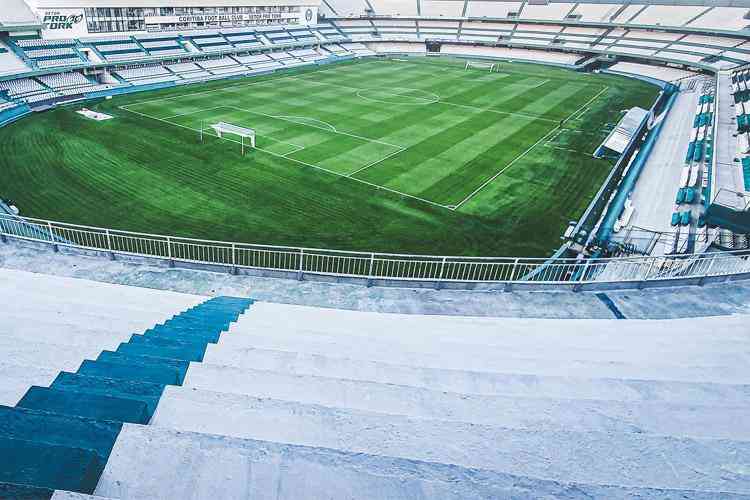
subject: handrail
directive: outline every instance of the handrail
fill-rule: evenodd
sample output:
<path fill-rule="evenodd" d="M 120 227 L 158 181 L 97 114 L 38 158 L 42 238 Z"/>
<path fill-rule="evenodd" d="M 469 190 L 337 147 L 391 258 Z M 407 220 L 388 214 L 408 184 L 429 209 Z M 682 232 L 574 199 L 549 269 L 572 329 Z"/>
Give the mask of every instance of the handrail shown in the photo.
<path fill-rule="evenodd" d="M 39 242 L 59 247 L 66 247 L 196 264 L 217 265 L 234 270 L 249 269 L 293 274 L 299 278 L 308 275 L 409 282 L 468 283 L 518 283 L 579 285 L 589 283 L 622 283 L 727 276 L 750 273 L 750 251 L 715 252 L 682 255 L 623 257 L 583 260 L 572 258 L 471 257 L 368 252 L 217 241 L 120 230 L 0 214 L 0 237 Z"/>

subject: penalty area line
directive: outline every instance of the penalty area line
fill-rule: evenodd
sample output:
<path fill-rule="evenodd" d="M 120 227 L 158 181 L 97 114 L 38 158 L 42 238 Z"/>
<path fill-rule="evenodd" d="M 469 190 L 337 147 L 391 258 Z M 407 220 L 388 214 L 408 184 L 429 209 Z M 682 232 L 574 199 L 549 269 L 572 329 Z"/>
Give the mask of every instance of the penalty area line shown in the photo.
<path fill-rule="evenodd" d="M 448 206 L 390 188 L 353 177 L 327 169 L 318 165 L 312 164 L 274 152 L 258 148 L 254 149 L 270 155 L 277 157 L 333 175 L 369 186 L 378 190 L 383 190 L 387 192 L 424 203 L 428 205 L 451 210 Z M 200 132 L 200 130 L 146 114 L 121 107 L 121 109 L 143 117 L 195 132 Z M 226 137 L 218 139 L 240 144 L 240 141 Z"/>

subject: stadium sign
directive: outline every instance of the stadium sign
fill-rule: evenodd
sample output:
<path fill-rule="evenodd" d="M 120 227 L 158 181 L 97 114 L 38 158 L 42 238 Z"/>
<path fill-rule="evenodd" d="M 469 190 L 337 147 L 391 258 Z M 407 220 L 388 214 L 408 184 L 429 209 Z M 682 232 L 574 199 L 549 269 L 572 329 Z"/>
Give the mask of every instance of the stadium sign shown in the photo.
<path fill-rule="evenodd" d="M 43 36 L 47 38 L 73 38 L 88 35 L 88 31 L 84 13 L 82 9 L 58 9 L 54 10 L 45 10 L 39 13 L 40 17 L 42 18 Z"/>
<path fill-rule="evenodd" d="M 81 14 L 63 14 L 58 11 L 47 11 L 44 15 L 43 20 L 44 30 L 70 30 L 74 29 L 74 25 L 76 25 L 82 21 L 85 15 Z"/>
<path fill-rule="evenodd" d="M 158 24 L 211 23 L 242 23 L 282 19 L 282 13 L 270 13 L 246 14 L 206 15 L 159 16 L 149 16 L 145 18 L 146 24 Z"/>

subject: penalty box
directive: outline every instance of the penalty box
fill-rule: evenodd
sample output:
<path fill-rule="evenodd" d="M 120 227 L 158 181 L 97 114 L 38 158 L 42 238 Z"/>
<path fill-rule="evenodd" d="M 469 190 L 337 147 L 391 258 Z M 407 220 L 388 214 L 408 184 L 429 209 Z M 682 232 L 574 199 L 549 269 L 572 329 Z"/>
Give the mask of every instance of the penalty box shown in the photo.
<path fill-rule="evenodd" d="M 207 136 L 217 137 L 217 130 L 211 126 L 222 123 L 229 124 L 246 133 L 245 129 L 254 131 L 255 137 L 255 149 L 275 155 L 285 157 L 326 169 L 341 175 L 350 175 L 369 165 L 373 165 L 404 150 L 401 146 L 351 133 L 337 130 L 332 124 L 309 117 L 300 116 L 272 115 L 258 111 L 230 106 L 220 106 L 159 119 L 173 124 L 192 129 Z M 226 136 L 227 128 L 223 127 L 223 139 L 240 144 L 244 141 L 238 134 Z M 249 138 L 244 140 L 246 154 L 249 142 Z"/>

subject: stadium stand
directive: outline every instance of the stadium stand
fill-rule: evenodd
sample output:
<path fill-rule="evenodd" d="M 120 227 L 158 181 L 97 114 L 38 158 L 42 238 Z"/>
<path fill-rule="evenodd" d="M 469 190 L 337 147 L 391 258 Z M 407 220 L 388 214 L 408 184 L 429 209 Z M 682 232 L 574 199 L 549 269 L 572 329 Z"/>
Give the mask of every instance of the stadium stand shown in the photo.
<path fill-rule="evenodd" d="M 175 81 L 180 78 L 171 72 L 165 67 L 157 65 L 152 65 L 133 68 L 121 69 L 117 69 L 115 72 L 119 77 L 135 85 L 144 85 L 148 84 Z"/>
<path fill-rule="evenodd" d="M 627 74 L 643 76 L 667 82 L 671 82 L 694 76 L 697 76 L 695 72 L 664 66 L 656 66 L 644 64 L 628 62 L 618 62 L 607 69 L 608 71 Z"/>
<path fill-rule="evenodd" d="M 0 41 L 0 76 L 5 75 L 12 75 L 25 72 L 30 69 L 24 62 L 24 61 L 11 51 L 7 45 Z"/>
<path fill-rule="evenodd" d="M 113 85 L 100 84 L 92 81 L 79 72 L 68 72 L 41 76 L 37 78 L 43 84 L 64 96 L 73 95 L 79 95 L 88 92 L 92 92 L 106 90 L 113 87 Z"/>
<path fill-rule="evenodd" d="M 423 493 L 432 498 L 501 498 L 512 495 L 658 499 L 678 492 L 682 498 L 744 498 L 750 487 L 743 474 L 726 473 L 742 467 L 750 431 L 746 421 L 748 372 L 743 348 L 748 341 L 745 315 L 667 320 L 539 320 L 410 315 L 339 310 L 189 295 L 1 269 L 4 327 L 0 332 L 0 405 L 1 446 L 17 457 L 0 468 L 0 492 L 49 498 L 57 488 L 109 498 L 229 498 L 275 491 L 280 499 L 307 498 L 410 498 Z"/>

